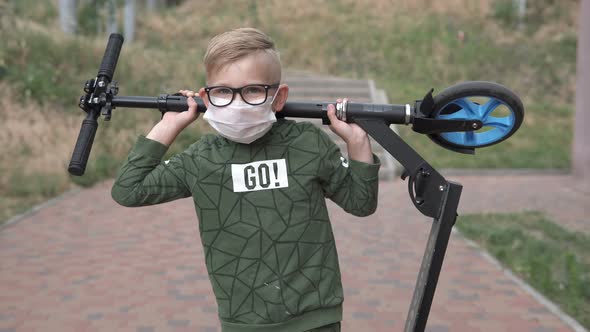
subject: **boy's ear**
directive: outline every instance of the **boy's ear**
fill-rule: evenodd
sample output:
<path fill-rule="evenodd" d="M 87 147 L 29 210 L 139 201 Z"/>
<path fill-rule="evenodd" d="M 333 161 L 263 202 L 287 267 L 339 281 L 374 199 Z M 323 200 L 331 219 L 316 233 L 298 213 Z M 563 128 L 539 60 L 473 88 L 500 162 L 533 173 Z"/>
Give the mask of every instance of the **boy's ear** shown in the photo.
<path fill-rule="evenodd" d="M 200 88 L 200 90 L 198 92 L 199 96 L 203 101 L 207 109 L 209 106 L 209 102 L 207 94 L 204 88 Z"/>
<path fill-rule="evenodd" d="M 278 90 L 277 95 L 275 99 L 275 101 L 273 101 L 272 106 L 274 112 L 280 112 L 285 104 L 287 100 L 288 96 L 289 88 L 287 84 L 280 84 Z"/>

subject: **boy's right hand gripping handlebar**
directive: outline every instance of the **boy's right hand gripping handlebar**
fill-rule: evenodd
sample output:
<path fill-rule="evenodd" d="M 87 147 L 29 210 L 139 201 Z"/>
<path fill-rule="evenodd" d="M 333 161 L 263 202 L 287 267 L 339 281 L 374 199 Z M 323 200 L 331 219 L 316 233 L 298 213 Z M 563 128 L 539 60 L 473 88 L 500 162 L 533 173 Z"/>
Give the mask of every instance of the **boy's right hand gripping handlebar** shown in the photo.
<path fill-rule="evenodd" d="M 84 174 L 98 125 L 97 117 L 98 118 L 105 102 L 109 104 L 113 95 L 110 92 L 111 88 L 117 89 L 115 86 L 111 87 L 111 82 L 117 63 L 124 39 L 122 35 L 118 34 L 111 34 L 96 78 L 87 81 L 85 87 L 86 95 L 81 97 L 80 104 L 87 115 L 82 124 L 68 169 L 70 174 L 79 176 Z"/>

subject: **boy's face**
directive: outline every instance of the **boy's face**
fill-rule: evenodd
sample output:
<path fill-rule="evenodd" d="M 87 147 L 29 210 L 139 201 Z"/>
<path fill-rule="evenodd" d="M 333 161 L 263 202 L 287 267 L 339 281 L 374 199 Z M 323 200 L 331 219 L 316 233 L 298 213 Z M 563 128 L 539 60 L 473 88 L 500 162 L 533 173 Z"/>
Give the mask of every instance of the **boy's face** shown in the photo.
<path fill-rule="evenodd" d="M 207 86 L 225 86 L 233 88 L 238 88 L 252 84 L 260 84 L 271 85 L 279 83 L 281 78 L 280 69 L 280 65 L 273 60 L 270 55 L 260 52 L 247 56 L 235 62 L 226 65 L 212 72 L 208 73 L 207 82 Z M 286 85 L 282 84 L 279 88 L 272 88 L 268 90 L 268 98 L 272 98 L 276 92 L 277 96 L 273 102 L 273 111 L 277 112 L 281 110 L 287 97 L 288 89 Z M 199 93 L 200 97 L 204 100 L 207 106 L 209 102 L 205 91 L 202 87 Z M 241 99 L 240 95 L 236 94 L 234 101 Z"/>

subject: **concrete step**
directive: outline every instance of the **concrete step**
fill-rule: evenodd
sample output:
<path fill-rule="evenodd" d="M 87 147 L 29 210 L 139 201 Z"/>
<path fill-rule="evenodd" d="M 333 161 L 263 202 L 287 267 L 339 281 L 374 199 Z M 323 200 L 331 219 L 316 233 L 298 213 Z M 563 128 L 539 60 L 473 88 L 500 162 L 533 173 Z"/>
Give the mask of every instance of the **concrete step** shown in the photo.
<path fill-rule="evenodd" d="M 334 88 L 338 88 L 342 87 L 347 88 L 352 88 L 367 89 L 369 84 L 368 81 L 362 80 L 357 80 L 333 79 L 327 79 L 308 77 L 302 77 L 296 78 L 290 77 L 286 77 L 289 81 L 290 86 L 297 87 L 318 87 L 328 86 Z"/>
<path fill-rule="evenodd" d="M 286 71 L 283 76 L 283 82 L 289 85 L 289 101 L 328 102 L 336 102 L 336 98 L 348 98 L 355 102 L 387 104 L 388 100 L 385 90 L 377 89 L 372 80 L 357 80 L 338 77 L 319 75 L 307 72 L 299 71 Z M 386 151 L 375 141 L 371 137 L 371 146 L 374 153 L 378 156 L 381 161 L 382 165 L 379 175 L 381 180 L 390 180 L 400 175 L 402 171 L 402 166 Z M 328 126 L 323 125 L 320 119 L 295 119 L 298 121 L 306 121 L 311 122 L 324 130 L 340 148 L 343 155 L 347 157 L 347 150 L 346 143 L 338 136 L 331 131 Z M 397 132 L 396 126 L 392 125 L 391 129 Z"/>
<path fill-rule="evenodd" d="M 299 91 L 295 94 L 288 93 L 290 97 L 289 99 L 290 101 L 327 102 L 335 102 L 339 98 L 348 98 L 352 102 L 364 102 L 368 103 L 372 100 L 370 95 L 367 95 L 360 92 L 348 91 L 343 90 L 333 91 L 328 91 L 324 93 L 321 92 L 319 88 L 314 90 L 307 90 Z"/>

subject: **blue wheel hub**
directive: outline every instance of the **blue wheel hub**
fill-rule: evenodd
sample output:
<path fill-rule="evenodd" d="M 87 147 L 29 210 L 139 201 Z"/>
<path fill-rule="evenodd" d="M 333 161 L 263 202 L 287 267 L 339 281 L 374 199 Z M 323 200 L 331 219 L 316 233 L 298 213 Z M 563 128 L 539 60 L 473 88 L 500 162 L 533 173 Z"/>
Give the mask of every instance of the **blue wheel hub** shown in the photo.
<path fill-rule="evenodd" d="M 463 120 L 478 120 L 483 123 L 483 127 L 479 131 L 456 132 L 440 133 L 440 137 L 453 144 L 468 147 L 478 147 L 493 144 L 503 139 L 510 134 L 515 125 L 515 118 L 514 111 L 500 100 L 492 97 L 484 104 L 480 104 L 465 97 L 453 101 L 444 106 L 435 118 L 438 119 Z M 492 114 L 498 107 L 503 105 L 508 108 L 509 114 L 505 116 L 493 116 Z"/>

